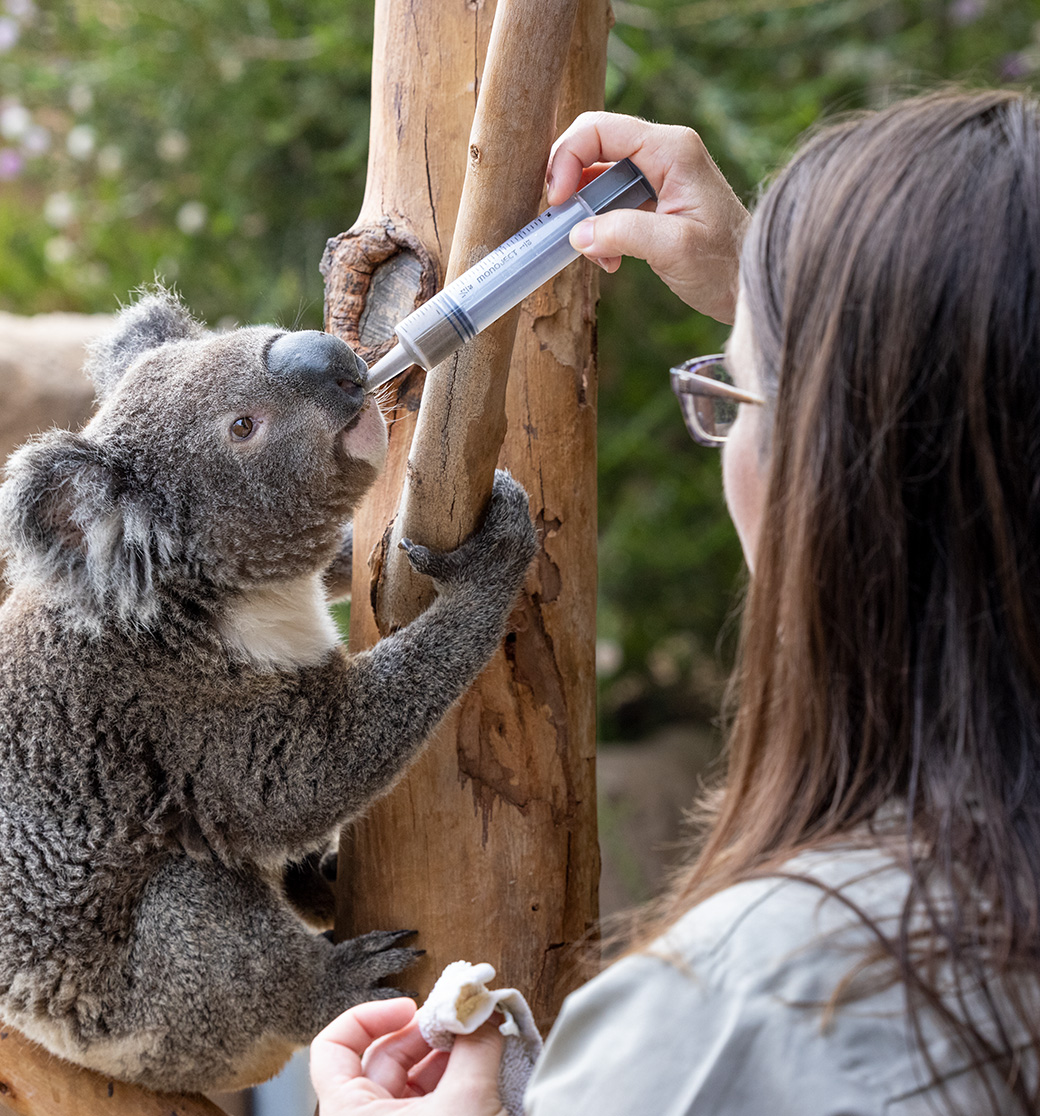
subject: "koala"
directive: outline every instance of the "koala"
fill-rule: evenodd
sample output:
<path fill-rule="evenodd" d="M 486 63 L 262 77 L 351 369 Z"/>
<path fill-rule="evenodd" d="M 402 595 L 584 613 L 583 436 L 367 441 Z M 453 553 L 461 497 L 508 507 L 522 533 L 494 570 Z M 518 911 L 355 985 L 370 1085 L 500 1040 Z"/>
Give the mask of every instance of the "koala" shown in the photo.
<path fill-rule="evenodd" d="M 364 1000 L 399 994 L 378 984 L 414 959 L 400 932 L 377 931 L 338 944 L 304 923 L 285 898 L 282 874 L 327 845 L 335 831 L 391 785 L 499 645 L 536 546 L 525 492 L 500 472 L 480 530 L 449 554 L 402 542 L 414 569 L 435 580 L 436 600 L 420 617 L 362 653 L 348 655 L 326 610 L 326 584 L 341 584 L 351 545 L 343 526 L 385 461 L 385 420 L 365 388 L 366 367 L 342 341 L 323 333 L 252 326 L 217 335 L 203 329 L 174 296 L 160 289 L 125 309 L 87 357 L 100 405 L 82 432 L 55 430 L 34 439 L 11 456 L 0 495 L 0 543 L 12 591 L 0 610 L 0 1018 L 58 1055 L 113 1077 L 162 1090 L 227 1090 L 265 1079 L 342 1010 Z"/>

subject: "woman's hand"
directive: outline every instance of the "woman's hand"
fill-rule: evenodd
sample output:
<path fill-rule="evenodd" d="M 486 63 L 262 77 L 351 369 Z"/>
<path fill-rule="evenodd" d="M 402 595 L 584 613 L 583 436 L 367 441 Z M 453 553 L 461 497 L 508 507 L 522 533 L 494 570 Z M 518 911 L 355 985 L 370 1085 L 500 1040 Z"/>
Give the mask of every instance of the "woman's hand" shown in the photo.
<path fill-rule="evenodd" d="M 498 1075 L 503 1040 L 494 1025 L 487 1024 L 471 1036 L 458 1036 L 450 1053 L 431 1051 L 414 1022 L 416 1004 L 408 998 L 365 1003 L 339 1016 L 314 1039 L 311 1048 L 311 1077 L 319 1099 L 319 1116 L 505 1116 L 498 1094 Z"/>
<path fill-rule="evenodd" d="M 659 194 L 655 210 L 614 210 L 580 222 L 571 232 L 571 244 L 612 273 L 626 254 L 645 259 L 664 282 L 688 305 L 723 322 L 732 323 L 737 296 L 739 251 L 750 217 L 695 132 L 685 127 L 653 124 L 631 117 L 601 112 L 582 113 L 553 145 L 547 176 L 549 205 L 561 203 L 583 184 L 583 171 L 598 164 L 631 157 Z"/>

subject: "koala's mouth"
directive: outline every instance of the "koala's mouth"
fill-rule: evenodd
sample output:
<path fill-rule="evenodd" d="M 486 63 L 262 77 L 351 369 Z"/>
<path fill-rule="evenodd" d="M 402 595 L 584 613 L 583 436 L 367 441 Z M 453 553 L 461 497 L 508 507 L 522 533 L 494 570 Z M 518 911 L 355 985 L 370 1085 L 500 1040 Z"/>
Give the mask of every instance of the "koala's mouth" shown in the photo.
<path fill-rule="evenodd" d="M 387 445 L 387 434 L 386 425 L 378 406 L 371 398 L 367 397 L 362 407 L 342 429 L 339 441 L 343 451 L 349 458 L 365 460 L 377 468 L 381 468 L 385 457 Z"/>

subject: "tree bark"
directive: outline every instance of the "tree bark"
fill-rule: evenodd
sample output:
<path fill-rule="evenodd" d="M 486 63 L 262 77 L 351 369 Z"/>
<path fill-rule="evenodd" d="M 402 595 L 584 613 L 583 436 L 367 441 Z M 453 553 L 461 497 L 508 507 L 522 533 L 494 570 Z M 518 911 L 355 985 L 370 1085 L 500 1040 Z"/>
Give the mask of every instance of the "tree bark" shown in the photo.
<path fill-rule="evenodd" d="M 476 525 L 485 505 L 496 458 L 526 485 L 543 544 L 504 645 L 473 688 L 448 715 L 423 756 L 395 789 L 343 838 L 337 928 L 341 937 L 375 927 L 416 926 L 428 957 L 403 982 L 425 994 L 444 964 L 459 958 L 494 963 L 502 982 L 522 989 L 545 1027 L 576 980 L 568 952 L 595 922 L 599 863 L 595 829 L 595 365 L 593 348 L 596 284 L 589 265 L 576 263 L 428 377 L 417 425 L 415 419 L 421 375 L 413 371 L 396 381 L 388 474 L 356 518 L 351 644 L 356 651 L 415 614 L 426 594 L 391 544 L 405 529 L 416 541 L 442 548 L 456 545 Z M 407 225 L 422 247 L 412 247 L 411 275 L 440 271 L 451 202 L 465 167 L 466 185 L 448 271 L 450 279 L 537 213 L 564 58 L 567 62 L 558 122 L 601 103 L 609 11 L 606 0 L 500 0 L 487 68 L 480 69 L 491 4 L 478 4 L 452 33 L 443 23 L 459 11 L 413 0 L 377 3 L 369 184 L 360 219 L 341 244 L 356 242 L 358 229 Z M 334 249 L 326 258 L 328 326 L 372 357 L 386 350 L 390 338 L 361 337 L 377 281 L 352 302 L 339 296 L 356 255 Z M 473 128 L 459 111 L 458 89 L 485 82 Z M 397 320 L 425 297 L 415 285 L 390 283 L 406 295 L 393 310 Z M 413 131 L 416 103 L 436 130 Z M 508 382 L 506 374 L 517 319 L 521 321 Z M 459 152 L 458 165 L 444 163 L 444 151 Z M 442 160 L 436 168 L 426 156 L 434 150 Z"/>
<path fill-rule="evenodd" d="M 224 1116 L 223 1110 L 201 1096 L 177 1096 L 155 1093 L 102 1076 L 57 1058 L 14 1031 L 0 1025 L 0 1112 L 10 1111 L 22 1116 L 169 1116 Z"/>

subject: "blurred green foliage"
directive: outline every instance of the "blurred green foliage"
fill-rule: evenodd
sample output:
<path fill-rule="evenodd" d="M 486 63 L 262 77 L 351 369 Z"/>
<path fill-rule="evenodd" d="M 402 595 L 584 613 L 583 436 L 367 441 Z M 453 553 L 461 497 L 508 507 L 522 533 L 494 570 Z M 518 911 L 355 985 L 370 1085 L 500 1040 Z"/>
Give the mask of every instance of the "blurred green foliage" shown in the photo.
<path fill-rule="evenodd" d="M 190 305 L 213 324 L 265 320 L 320 328 L 322 289 L 317 266 L 326 238 L 351 225 L 365 185 L 373 0 L 54 0 L 0 0 L 0 308 L 26 313 L 56 308 L 103 312 L 156 274 L 176 283 Z M 752 204 L 758 184 L 782 165 L 805 130 L 826 115 L 873 105 L 944 81 L 1027 86 L 1040 74 L 1040 11 L 1034 1 L 970 0 L 615 0 L 606 94 L 608 108 L 696 127 L 741 196 Z M 628 260 L 617 275 L 603 279 L 600 315 L 600 687 L 603 736 L 635 735 L 666 718 L 706 714 L 715 706 L 732 639 L 724 639 L 743 578 L 739 548 L 721 502 L 718 455 L 690 444 L 668 387 L 667 368 L 683 358 L 720 349 L 726 329 L 687 310 L 640 262 Z"/>
<path fill-rule="evenodd" d="M 0 125 L 22 105 L 50 140 L 39 157 L 26 156 L 17 194 L 6 185 L 0 219 L 0 304 L 24 312 L 47 308 L 111 310 L 117 299 L 158 273 L 178 285 L 195 311 L 215 323 L 224 318 L 321 324 L 321 281 L 316 270 L 326 239 L 351 223 L 363 190 L 367 149 L 372 23 L 372 0 L 133 0 L 63 0 L 35 9 L 24 0 L 9 1 L 8 10 L 24 11 L 17 43 L 0 56 Z M 6 141 L 17 152 L 20 135 Z"/>

